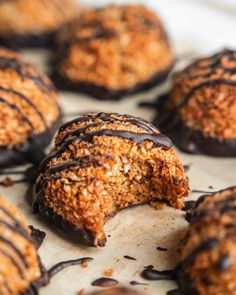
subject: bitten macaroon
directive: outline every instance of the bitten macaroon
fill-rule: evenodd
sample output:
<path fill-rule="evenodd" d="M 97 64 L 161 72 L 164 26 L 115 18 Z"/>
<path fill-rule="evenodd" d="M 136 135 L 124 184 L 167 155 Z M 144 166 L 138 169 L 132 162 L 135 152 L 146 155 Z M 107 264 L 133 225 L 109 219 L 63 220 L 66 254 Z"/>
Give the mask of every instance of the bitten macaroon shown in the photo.
<path fill-rule="evenodd" d="M 181 208 L 185 205 L 183 201 L 189 191 L 188 181 L 185 175 L 183 167 L 173 149 L 171 140 L 160 132 L 153 126 L 143 119 L 128 115 L 122 115 L 115 113 L 90 113 L 75 119 L 65 124 L 60 128 L 55 140 L 55 145 L 51 152 L 42 162 L 40 166 L 40 173 L 36 187 L 36 198 L 34 202 L 34 211 L 54 225 L 58 231 L 74 241 L 92 246 L 104 246 L 106 242 L 106 236 L 103 229 L 105 222 L 123 208 L 153 201 L 165 202 L 176 208 Z"/>

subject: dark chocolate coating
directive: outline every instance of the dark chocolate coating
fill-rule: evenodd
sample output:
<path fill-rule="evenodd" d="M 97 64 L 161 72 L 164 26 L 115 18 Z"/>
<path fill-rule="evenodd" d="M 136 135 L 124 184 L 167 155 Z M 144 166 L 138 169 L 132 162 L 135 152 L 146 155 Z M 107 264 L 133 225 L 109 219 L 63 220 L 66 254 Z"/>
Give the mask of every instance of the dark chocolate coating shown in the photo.
<path fill-rule="evenodd" d="M 104 246 L 106 242 L 106 240 L 102 241 L 103 242 L 98 245 L 97 246 L 96 239 L 96 235 L 93 233 L 89 231 L 84 228 L 83 229 L 79 229 L 75 226 L 65 221 L 62 217 L 57 214 L 51 209 L 46 207 L 44 204 L 43 200 L 38 200 L 37 198 L 37 200 L 33 205 L 33 213 L 38 213 L 44 220 L 52 225 L 55 230 L 64 236 L 71 241 L 75 243 L 80 243 L 85 245 L 94 247 L 99 246 Z"/>
<path fill-rule="evenodd" d="M 90 83 L 74 81 L 70 80 L 67 78 L 54 71 L 51 78 L 59 90 L 64 90 L 73 91 L 88 94 L 98 99 L 103 100 L 118 100 L 125 96 L 125 95 L 129 95 L 144 91 L 149 89 L 163 82 L 167 77 L 169 73 L 173 68 L 173 64 L 163 71 L 157 73 L 148 80 L 148 81 L 137 84 L 131 88 L 121 89 L 110 89 L 103 86 L 97 85 Z"/>
<path fill-rule="evenodd" d="M 42 133 L 38 134 L 32 134 L 27 142 L 17 145 L 13 146 L 13 148 L 9 149 L 4 146 L 0 147 L 0 168 L 19 165 L 28 162 L 38 165 L 42 159 L 45 155 L 43 151 L 45 147 L 49 145 L 53 135 L 55 133 L 61 122 L 61 116 L 51 127 Z"/>
<path fill-rule="evenodd" d="M 158 107 L 158 113 L 154 119 L 153 124 L 157 126 L 160 130 L 171 138 L 176 146 L 184 152 L 191 154 L 204 154 L 209 156 L 220 157 L 236 157 L 236 139 L 224 140 L 220 140 L 208 136 L 199 131 L 189 128 L 179 117 L 176 111 L 174 110 L 171 111 L 166 108 L 164 102 L 169 98 L 165 96 L 166 97 L 161 98 Z"/>
<path fill-rule="evenodd" d="M 0 44 L 9 48 L 16 49 L 16 50 L 30 48 L 46 48 L 51 47 L 53 46 L 53 42 L 54 36 L 57 32 L 58 31 L 49 31 L 47 32 L 43 32 L 36 35 L 30 34 L 13 34 L 6 36 L 0 36 Z"/>

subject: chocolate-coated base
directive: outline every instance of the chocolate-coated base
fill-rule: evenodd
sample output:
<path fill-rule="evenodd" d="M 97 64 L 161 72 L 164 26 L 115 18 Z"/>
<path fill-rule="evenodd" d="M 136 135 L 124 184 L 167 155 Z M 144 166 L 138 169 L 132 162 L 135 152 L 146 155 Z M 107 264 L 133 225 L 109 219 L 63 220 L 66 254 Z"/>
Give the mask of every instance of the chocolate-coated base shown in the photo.
<path fill-rule="evenodd" d="M 120 100 L 123 96 L 138 93 L 136 92 L 141 92 L 159 84 L 165 80 L 173 67 L 172 63 L 168 68 L 163 71 L 156 73 L 152 78 L 145 82 L 137 84 L 133 87 L 124 89 L 111 89 L 101 86 L 95 84 L 76 81 L 71 80 L 61 75 L 55 70 L 51 77 L 55 84 L 58 89 L 72 91 L 76 92 L 85 93 L 90 95 L 101 100 Z"/>
<path fill-rule="evenodd" d="M 87 246 L 93 246 L 91 247 L 101 246 L 99 247 L 105 246 L 106 240 L 106 239 L 99 241 L 97 239 L 96 234 L 84 228 L 79 229 L 76 226 L 69 223 L 65 221 L 62 217 L 55 213 L 54 213 L 52 209 L 48 208 L 44 205 L 43 197 L 39 197 L 33 205 L 33 213 L 37 213 L 47 222 L 55 228 L 57 232 L 58 232 L 64 236 L 71 241 L 75 243 L 83 244 Z"/>
<path fill-rule="evenodd" d="M 201 132 L 192 129 L 187 126 L 178 116 L 175 111 L 171 112 L 164 107 L 163 103 L 160 103 L 158 107 L 158 113 L 154 120 L 154 125 L 158 127 L 160 131 L 170 137 L 171 139 L 178 148 L 184 152 L 191 154 L 204 154 L 209 156 L 220 157 L 236 157 L 236 139 L 224 140 L 219 140 L 215 138 L 209 137 Z"/>
<path fill-rule="evenodd" d="M 53 39 L 56 32 L 56 31 L 50 32 L 52 31 L 48 32 L 44 32 L 37 34 L 13 34 L 6 36 L 0 36 L 0 45 L 17 50 L 27 48 L 44 48 L 51 47 L 53 44 Z"/>
<path fill-rule="evenodd" d="M 0 147 L 0 168 L 5 168 L 15 166 L 26 163 L 32 163 L 38 166 L 45 155 L 43 151 L 45 147 L 49 145 L 52 138 L 54 134 L 60 125 L 61 123 L 61 115 L 54 124 L 48 129 L 44 132 L 36 135 L 31 135 L 30 139 L 26 142 L 22 144 L 16 145 L 9 149 L 6 147 Z"/>

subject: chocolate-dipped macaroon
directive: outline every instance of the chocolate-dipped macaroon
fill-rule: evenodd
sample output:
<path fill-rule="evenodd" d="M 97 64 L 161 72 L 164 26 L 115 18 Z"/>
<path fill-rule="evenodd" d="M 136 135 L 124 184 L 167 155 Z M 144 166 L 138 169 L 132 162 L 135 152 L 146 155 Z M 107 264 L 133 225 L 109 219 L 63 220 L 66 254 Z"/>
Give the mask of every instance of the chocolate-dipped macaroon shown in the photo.
<path fill-rule="evenodd" d="M 43 266 L 37 253 L 37 249 L 39 246 L 39 236 L 35 237 L 35 231 L 39 231 L 31 227 L 27 226 L 25 219 L 13 206 L 8 203 L 0 195 L 0 295 L 38 295 L 38 289 L 49 284 L 52 277 L 65 268 L 74 265 L 80 265 L 86 262 L 87 263 L 93 259 L 89 257 L 86 257 L 78 259 L 59 262 L 47 270 Z"/>
<path fill-rule="evenodd" d="M 47 46 L 51 44 L 54 35 L 64 24 L 73 19 L 78 12 L 77 4 L 75 0 L 52 0 L 48 1 L 42 0 L 35 0 L 31 1 L 27 0 L 15 0 L 13 1 L 0 1 L 0 44 L 9 47 L 17 48 L 24 47 L 30 47 Z"/>
<path fill-rule="evenodd" d="M 58 105 L 58 95 L 53 85 L 46 75 L 36 66 L 29 63 L 19 54 L 0 47 L 0 168 L 6 167 L 10 165 L 16 165 L 25 162 L 31 162 L 38 164 L 43 156 L 42 150 L 48 145 L 57 126 L 60 120 L 60 109 Z"/>
<path fill-rule="evenodd" d="M 167 134 L 179 148 L 185 152 L 195 154 L 204 154 L 214 156 L 232 157 L 236 156 L 236 56 L 236 52 L 231 50 L 224 50 L 210 57 L 200 59 L 194 62 L 182 71 L 173 76 L 173 86 L 168 96 L 161 97 L 157 108 L 158 113 L 155 120 L 155 124 L 159 127 L 161 131 Z"/>
<path fill-rule="evenodd" d="M 163 81 L 166 77 L 173 65 L 174 58 L 164 29 L 161 21 L 153 12 L 141 5 L 127 5 L 123 6 L 113 5 L 99 9 L 86 11 L 77 19 L 62 30 L 58 35 L 56 41 L 56 56 L 54 62 L 55 71 L 53 76 L 59 88 L 87 93 L 102 100 L 111 99 L 117 99 L 127 94 L 137 92 L 146 89 Z"/>
<path fill-rule="evenodd" d="M 184 205 L 183 201 L 189 192 L 188 182 L 182 165 L 174 152 L 170 139 L 161 133 L 153 126 L 143 119 L 127 115 L 122 115 L 115 113 L 91 113 L 80 117 L 65 124 L 60 128 L 55 141 L 55 146 L 51 152 L 42 162 L 40 166 L 41 173 L 38 179 L 36 187 L 36 198 L 34 204 L 34 211 L 39 214 L 63 234 L 74 241 L 92 246 L 105 246 L 106 236 L 103 229 L 105 222 L 123 208 L 153 201 L 165 202 L 177 208 L 182 208 Z"/>
<path fill-rule="evenodd" d="M 17 295 L 36 294 L 36 293 L 32 284 L 41 277 L 41 269 L 35 246 L 31 238 L 31 232 L 24 218 L 13 206 L 9 204 L 0 196 L 0 274 L 0 294 L 9 295 Z"/>
<path fill-rule="evenodd" d="M 235 273 L 236 269 L 236 221 L 236 187 L 232 187 L 213 194 L 201 197 L 198 202 L 194 211 L 193 218 L 185 238 L 184 244 L 181 251 L 181 257 L 180 270 L 177 276 L 179 281 L 181 294 L 186 295 L 192 294 L 203 295 L 236 295 L 236 289 Z"/>

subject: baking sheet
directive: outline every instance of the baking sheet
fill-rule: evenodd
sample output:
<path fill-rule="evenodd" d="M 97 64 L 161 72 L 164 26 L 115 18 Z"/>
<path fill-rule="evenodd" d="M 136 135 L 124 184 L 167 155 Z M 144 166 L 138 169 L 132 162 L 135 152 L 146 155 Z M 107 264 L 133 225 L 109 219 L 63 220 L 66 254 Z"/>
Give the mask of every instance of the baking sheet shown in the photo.
<path fill-rule="evenodd" d="M 187 225 L 182 211 L 167 207 L 163 210 L 156 210 L 147 205 L 126 209 L 116 215 L 105 227 L 106 232 L 109 236 L 107 244 L 104 248 L 91 248 L 73 244 L 65 240 L 44 223 L 39 220 L 37 216 L 33 215 L 25 199 L 27 184 L 17 184 L 8 188 L 0 187 L 0 193 L 19 208 L 27 218 L 27 222 L 46 232 L 47 236 L 39 252 L 43 262 L 47 268 L 60 261 L 88 256 L 95 258 L 85 269 L 80 266 L 73 266 L 65 270 L 54 277 L 48 286 L 40 290 L 40 295 L 75 295 L 83 288 L 86 292 L 97 288 L 91 286 L 92 281 L 103 276 L 105 271 L 111 267 L 114 271 L 112 278 L 117 279 L 120 283 L 128 285 L 130 281 L 146 282 L 148 286 L 138 286 L 134 288 L 149 290 L 147 291 L 154 295 L 164 295 L 168 290 L 176 287 L 175 282 L 165 281 L 146 281 L 139 276 L 145 266 L 152 264 L 158 270 L 174 268 L 177 260 L 180 233 Z M 191 156 L 180 152 L 176 149 L 183 163 L 191 167 L 187 173 L 190 180 L 190 188 L 211 191 L 221 189 L 236 184 L 236 159 L 213 158 L 202 156 Z M 91 98 L 85 95 L 79 95 L 66 92 L 60 93 L 63 109 L 69 119 L 74 118 L 68 114 L 75 112 L 100 111 L 114 111 L 122 113 L 127 113 L 143 117 L 149 120 L 153 117 L 153 113 L 150 109 L 138 108 L 138 101 L 151 100 L 168 87 L 168 82 L 161 86 L 145 93 L 126 98 L 119 102 L 102 102 Z M 186 62 L 186 58 L 191 58 L 204 52 L 209 51 L 211 46 L 199 46 L 196 38 L 195 43 L 179 41 L 173 44 L 178 57 L 184 60 L 177 63 L 180 67 Z M 25 52 L 28 58 L 46 69 L 48 53 L 42 50 Z M 189 199 L 196 199 L 201 194 L 191 193 Z M 167 248 L 167 252 L 157 251 L 157 246 Z M 124 259 L 124 255 L 135 257 L 136 261 Z M 214 42 L 213 37 L 209 42 L 212 46 Z M 223 22 L 218 26 L 224 26 Z M 163 13 L 165 14 L 165 3 Z M 22 170 L 24 166 L 17 169 Z M 225 22 L 225 26 L 230 25 Z"/>

